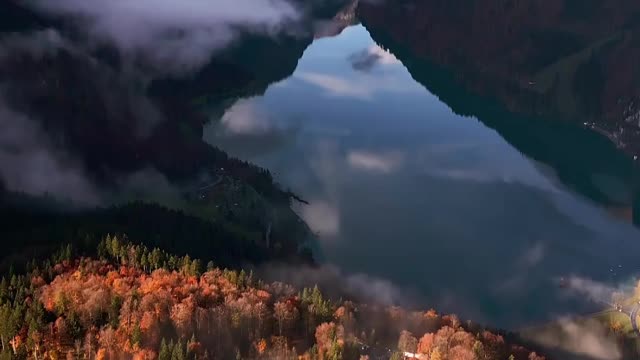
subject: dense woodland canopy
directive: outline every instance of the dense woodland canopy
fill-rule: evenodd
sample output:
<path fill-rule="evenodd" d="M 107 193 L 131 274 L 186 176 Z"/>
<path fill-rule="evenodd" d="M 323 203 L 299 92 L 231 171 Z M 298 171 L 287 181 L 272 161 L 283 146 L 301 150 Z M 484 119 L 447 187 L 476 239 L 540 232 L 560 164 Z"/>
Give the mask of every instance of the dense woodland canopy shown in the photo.
<path fill-rule="evenodd" d="M 327 299 L 317 287 L 300 291 L 282 283 L 264 283 L 245 271 L 222 270 L 211 263 L 205 265 L 189 256 L 179 257 L 160 250 L 133 244 L 108 235 L 97 247 L 98 258 L 78 257 L 71 246 L 67 246 L 40 265 L 30 264 L 28 273 L 22 275 L 12 274 L 0 281 L 0 322 L 1 358 L 68 359 L 117 359 L 126 358 L 167 360 L 252 358 L 257 359 L 337 359 L 400 358 L 403 351 L 421 354 L 428 359 L 471 360 L 515 359 L 540 360 L 545 358 L 509 342 L 503 337 L 472 324 L 463 324 L 455 315 L 440 316 L 435 311 L 409 312 L 398 308 L 367 305 Z"/>

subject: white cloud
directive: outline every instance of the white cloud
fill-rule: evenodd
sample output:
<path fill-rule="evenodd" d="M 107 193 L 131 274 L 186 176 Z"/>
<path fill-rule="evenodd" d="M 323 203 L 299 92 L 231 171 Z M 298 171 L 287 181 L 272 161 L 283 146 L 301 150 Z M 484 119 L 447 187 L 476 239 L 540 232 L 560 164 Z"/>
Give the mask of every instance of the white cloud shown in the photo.
<path fill-rule="evenodd" d="M 135 59 L 145 61 L 161 70 L 175 72 L 188 71 L 205 64 L 214 51 L 229 44 L 239 31 L 254 31 L 264 33 L 276 32 L 284 22 L 295 20 L 299 17 L 298 11 L 286 0 L 106 0 L 30 0 L 30 4 L 36 9 L 48 14 L 70 17 L 76 19 L 82 30 L 98 41 L 106 41 L 113 44 L 126 54 L 134 56 Z"/>
<path fill-rule="evenodd" d="M 328 201 L 316 200 L 318 201 L 313 201 L 309 204 L 302 207 L 301 211 L 301 215 L 303 219 L 315 233 L 323 237 L 332 237 L 338 235 L 340 228 L 340 215 L 338 207 Z"/>
<path fill-rule="evenodd" d="M 349 274 L 334 265 L 329 264 L 313 267 L 307 267 L 280 265 L 269 264 L 259 269 L 261 275 L 291 284 L 297 287 L 307 287 L 318 285 L 325 294 L 334 297 L 346 296 L 364 301 L 371 304 L 378 304 L 389 305 L 412 302 L 413 293 L 408 289 L 400 289 L 391 282 L 385 279 L 361 273 Z"/>
<path fill-rule="evenodd" d="M 404 160 L 403 154 L 399 152 L 377 153 L 365 151 L 351 151 L 347 156 L 347 161 L 352 168 L 375 172 L 385 173 L 389 173 L 398 168 Z"/>
<path fill-rule="evenodd" d="M 613 339 L 603 324 L 595 320 L 591 319 L 578 322 L 568 318 L 562 318 L 557 321 L 558 326 L 552 326 L 539 332 L 526 336 L 534 341 L 547 347 L 560 349 L 566 352 L 588 356 L 592 359 L 605 360 L 616 360 L 621 359 L 621 352 L 614 338 Z"/>
<path fill-rule="evenodd" d="M 98 192 L 88 179 L 80 163 L 62 151 L 54 148 L 44 130 L 34 121 L 25 115 L 16 112 L 11 109 L 0 99 L 0 156 L 0 177 L 8 190 L 22 192 L 33 195 L 42 195 L 47 193 L 60 198 L 68 199 L 83 205 L 96 205 L 99 201 Z"/>
<path fill-rule="evenodd" d="M 616 293 L 619 293 L 619 289 L 612 286 L 589 279 L 574 275 L 561 279 L 561 281 L 566 288 L 578 295 L 587 297 L 589 300 L 599 304 L 607 304 L 611 303 L 613 298 Z"/>

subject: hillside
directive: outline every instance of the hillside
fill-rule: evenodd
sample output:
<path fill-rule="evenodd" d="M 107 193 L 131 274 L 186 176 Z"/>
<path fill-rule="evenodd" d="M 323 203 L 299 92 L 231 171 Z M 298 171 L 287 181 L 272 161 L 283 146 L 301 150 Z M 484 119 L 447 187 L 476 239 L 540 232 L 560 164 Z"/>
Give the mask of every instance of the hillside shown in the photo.
<path fill-rule="evenodd" d="M 516 113 L 539 116 L 568 121 L 587 126 L 604 135 L 629 154 L 638 154 L 640 150 L 640 133 L 638 126 L 640 87 L 638 71 L 634 65 L 639 55 L 639 23 L 640 5 L 635 1 L 607 1 L 603 0 L 581 1 L 567 0 L 550 2 L 535 0 L 496 2 L 478 0 L 450 1 L 427 1 L 404 0 L 395 2 L 361 2 L 357 14 L 365 26 L 382 40 L 382 45 L 409 48 L 413 57 L 429 61 L 454 75 L 456 82 L 474 93 L 497 100 L 504 107 Z"/>
<path fill-rule="evenodd" d="M 95 258 L 77 256 L 69 246 L 38 267 L 33 265 L 27 275 L 13 275 L 0 281 L 0 337 L 2 341 L 2 358 L 27 358 L 166 359 L 218 359 L 241 358 L 264 359 L 364 359 L 390 358 L 399 359 L 400 351 L 416 352 L 432 359 L 470 360 L 477 359 L 493 360 L 504 359 L 539 360 L 544 358 L 474 324 L 463 324 L 453 315 L 440 316 L 434 311 L 421 312 L 326 299 L 318 288 L 298 290 L 281 283 L 265 284 L 249 273 L 218 269 L 211 262 L 204 273 L 202 263 L 187 257 L 177 257 L 160 250 L 124 242 L 115 237 L 108 237 L 99 244 Z"/>
<path fill-rule="evenodd" d="M 202 71 L 210 75 L 171 82 L 163 78 L 147 80 L 123 70 L 117 53 L 107 48 L 88 49 L 77 41 L 77 33 L 51 19 L 44 20 L 15 1 L 0 4 L 0 19 L 6 27 L 0 41 L 0 124 L 5 130 L 2 175 L 0 182 L 0 209 L 9 224 L 5 239 L 16 239 L 0 257 L 0 269 L 8 262 L 49 252 L 71 234 L 98 239 L 109 231 L 131 234 L 151 246 L 160 246 L 179 253 L 194 252 L 228 266 L 271 260 L 289 260 L 296 257 L 305 243 L 313 239 L 308 228 L 289 207 L 295 195 L 276 184 L 269 171 L 234 158 L 202 139 L 203 129 L 209 118 L 194 106 L 192 96 L 212 96 L 215 100 L 207 106 L 219 106 L 222 110 L 239 97 L 260 93 L 272 82 L 290 73 L 312 37 L 296 39 L 284 36 L 281 42 L 269 37 L 254 36 L 239 42 L 225 54 L 215 58 Z M 39 197 L 52 198 L 63 205 L 36 209 L 29 208 Z M 256 53 L 278 57 L 277 61 L 254 63 L 247 56 Z M 162 91 L 165 85 L 173 89 L 171 95 Z M 193 243 L 182 244 L 184 237 L 193 238 Z M 157 243 L 160 233 L 166 244 Z M 147 220 L 133 222 L 131 218 Z"/>

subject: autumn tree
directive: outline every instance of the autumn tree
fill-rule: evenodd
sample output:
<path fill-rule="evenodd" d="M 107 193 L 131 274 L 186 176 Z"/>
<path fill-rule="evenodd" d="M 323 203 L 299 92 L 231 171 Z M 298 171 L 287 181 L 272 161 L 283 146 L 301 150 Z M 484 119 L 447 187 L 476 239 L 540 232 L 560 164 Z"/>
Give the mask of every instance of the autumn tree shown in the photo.
<path fill-rule="evenodd" d="M 421 354 L 430 354 L 434 341 L 434 334 L 430 333 L 426 333 L 419 341 L 417 352 Z"/>
<path fill-rule="evenodd" d="M 342 354 L 345 343 L 344 338 L 344 329 L 341 325 L 337 325 L 332 322 L 330 323 L 324 323 L 318 326 L 315 336 L 318 349 L 318 352 L 320 359 L 327 359 L 336 360 L 342 358 Z"/>
<path fill-rule="evenodd" d="M 418 341 L 410 332 L 406 331 L 402 331 L 399 338 L 398 343 L 398 349 L 403 352 L 417 353 Z"/>
<path fill-rule="evenodd" d="M 275 303 L 274 308 L 274 316 L 278 323 L 279 335 L 282 336 L 283 334 L 283 330 L 290 328 L 294 322 L 298 319 L 299 313 L 298 309 L 291 303 L 286 301 L 283 301 Z"/>
<path fill-rule="evenodd" d="M 299 291 L 289 285 L 278 283 L 269 284 L 254 280 L 252 272 L 210 268 L 203 275 L 196 259 L 171 255 L 161 250 L 128 243 L 125 237 L 108 236 L 100 245 L 101 260 L 67 257 L 67 247 L 54 255 L 62 263 L 46 262 L 43 269 L 31 263 L 29 275 L 12 274 L 0 282 L 0 360 L 7 358 L 59 359 L 65 356 L 76 358 L 114 359 L 118 358 L 176 360 L 216 358 L 220 359 L 253 357 L 262 358 L 296 359 L 300 348 L 302 359 L 315 360 L 359 359 L 366 348 L 385 347 L 397 340 L 399 352 L 392 356 L 401 356 L 403 351 L 425 354 L 432 360 L 505 360 L 508 354 L 514 354 L 516 359 L 543 360 L 541 356 L 510 344 L 501 336 L 475 329 L 480 335 L 475 336 L 453 316 L 442 317 L 434 312 L 412 312 L 400 309 L 364 305 L 347 302 L 334 303 L 325 298 L 317 286 Z M 400 325 L 424 335 L 419 340 L 407 331 L 400 331 Z"/>

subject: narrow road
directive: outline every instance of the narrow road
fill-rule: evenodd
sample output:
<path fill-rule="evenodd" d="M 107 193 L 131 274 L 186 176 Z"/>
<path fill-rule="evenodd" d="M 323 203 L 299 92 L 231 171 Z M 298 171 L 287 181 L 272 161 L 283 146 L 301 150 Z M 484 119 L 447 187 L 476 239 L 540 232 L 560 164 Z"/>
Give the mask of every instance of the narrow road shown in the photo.
<path fill-rule="evenodd" d="M 632 327 L 634 331 L 635 332 L 639 334 L 640 334 L 640 331 L 638 327 L 637 319 L 638 313 L 640 310 L 640 305 L 636 304 L 633 309 L 630 313 L 629 315 L 631 320 Z"/>
<path fill-rule="evenodd" d="M 640 302 L 636 302 L 631 306 L 628 307 L 610 303 L 604 301 L 600 301 L 601 303 L 606 305 L 612 307 L 618 311 L 630 317 L 630 319 L 633 331 L 640 336 L 640 330 L 637 319 L 640 311 Z"/>

